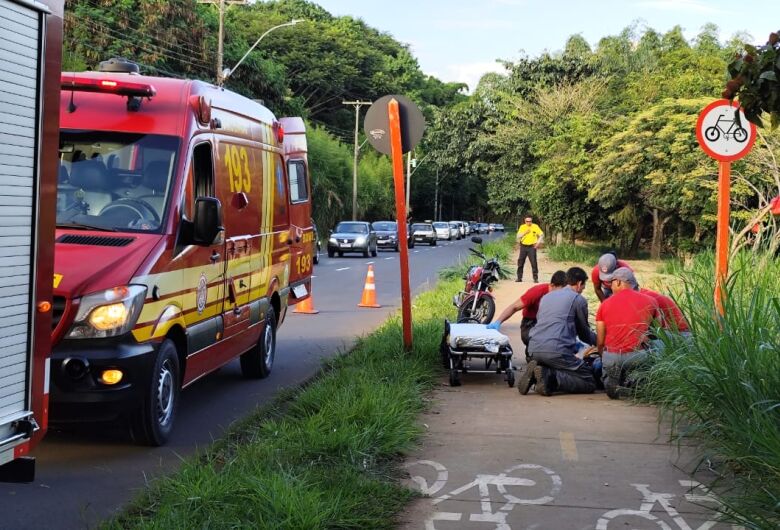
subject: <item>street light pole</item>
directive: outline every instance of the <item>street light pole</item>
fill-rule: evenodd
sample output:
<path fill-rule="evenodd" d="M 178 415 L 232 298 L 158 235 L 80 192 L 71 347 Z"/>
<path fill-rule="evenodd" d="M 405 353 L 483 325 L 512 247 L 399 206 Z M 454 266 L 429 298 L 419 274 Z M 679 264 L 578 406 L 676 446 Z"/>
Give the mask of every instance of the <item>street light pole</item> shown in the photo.
<path fill-rule="evenodd" d="M 358 158 L 360 147 L 358 143 L 359 137 L 359 117 L 361 105 L 371 105 L 373 102 L 359 101 L 343 101 L 341 104 L 355 106 L 355 119 L 354 142 L 353 178 L 353 189 L 352 212 L 352 220 L 357 221 L 357 185 L 358 163 Z"/>
<path fill-rule="evenodd" d="M 233 68 L 224 70 L 220 75 L 222 75 L 218 82 L 220 86 L 227 80 L 257 46 L 262 40 L 265 37 L 270 33 L 275 30 L 283 27 L 295 25 L 304 21 L 301 19 L 295 19 L 288 22 L 272 27 L 262 34 L 241 58 Z M 221 55 L 220 57 L 220 64 L 221 62 Z M 219 1 L 224 2 L 224 0 Z"/>
<path fill-rule="evenodd" d="M 213 4 L 217 6 L 219 12 L 218 21 L 218 47 L 216 65 L 216 78 L 217 84 L 220 84 L 223 73 L 223 61 L 224 39 L 224 16 L 227 5 L 234 5 L 236 4 L 243 5 L 247 4 L 247 0 L 198 0 L 198 3 L 205 4 Z"/>

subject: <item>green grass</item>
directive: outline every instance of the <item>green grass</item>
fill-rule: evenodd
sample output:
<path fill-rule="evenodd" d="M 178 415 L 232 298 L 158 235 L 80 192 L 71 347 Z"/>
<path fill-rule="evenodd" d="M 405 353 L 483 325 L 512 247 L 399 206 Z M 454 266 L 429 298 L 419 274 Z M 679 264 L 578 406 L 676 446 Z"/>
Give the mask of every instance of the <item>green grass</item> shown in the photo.
<path fill-rule="evenodd" d="M 373 334 L 359 340 L 353 351 L 328 361 L 320 376 L 307 385 L 285 395 L 234 426 L 226 436 L 200 455 L 187 459 L 175 475 L 154 481 L 123 514 L 104 524 L 104 528 L 215 529 L 229 528 L 354 529 L 395 527 L 397 514 L 415 494 L 399 484 L 401 457 L 414 448 L 422 432 L 417 416 L 425 409 L 427 396 L 441 376 L 438 349 L 445 317 L 455 316 L 450 297 L 461 285 L 461 280 L 441 280 L 435 289 L 418 296 L 414 302 L 414 351 L 403 352 L 400 319 L 395 315 Z M 512 240 L 489 250 L 507 255 Z"/>
<path fill-rule="evenodd" d="M 660 407 L 665 416 L 671 419 L 675 433 L 680 439 L 691 437 L 701 444 L 701 458 L 713 462 L 722 477 L 714 485 L 724 503 L 723 511 L 729 518 L 750 528 L 765 529 L 780 527 L 780 298 L 780 261 L 765 254 L 744 252 L 732 261 L 724 307 L 725 317 L 717 317 L 713 300 L 714 266 L 712 254 L 697 257 L 691 266 L 679 269 L 681 281 L 677 287 L 676 299 L 689 320 L 694 336 L 690 343 L 674 338 L 665 338 L 665 347 L 645 374 L 646 382 L 639 397 Z"/>
<path fill-rule="evenodd" d="M 515 237 L 513 233 L 506 233 L 503 238 L 487 242 L 483 244 L 482 249 L 483 254 L 488 258 L 496 258 L 499 262 L 504 273 L 514 269 L 514 265 L 508 261 L 511 252 L 515 244 Z M 462 279 L 469 266 L 476 264 L 482 264 L 484 261 L 473 254 L 469 253 L 468 257 L 462 260 L 456 265 L 444 268 L 439 271 L 439 277 L 445 280 Z M 473 248 L 479 250 L 479 246 L 469 241 L 468 244 Z"/>
<path fill-rule="evenodd" d="M 569 243 L 562 243 L 557 245 L 553 245 L 547 248 L 546 252 L 549 259 L 554 262 L 567 262 L 593 264 L 597 262 L 599 258 L 608 248 L 590 244 L 584 244 L 576 245 Z"/>

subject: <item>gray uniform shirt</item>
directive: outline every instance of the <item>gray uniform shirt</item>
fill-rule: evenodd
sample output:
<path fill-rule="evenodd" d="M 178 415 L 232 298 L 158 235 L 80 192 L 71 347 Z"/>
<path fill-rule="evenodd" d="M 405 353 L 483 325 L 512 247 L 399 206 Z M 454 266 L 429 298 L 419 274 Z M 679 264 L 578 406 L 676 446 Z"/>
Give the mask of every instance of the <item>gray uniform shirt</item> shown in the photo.
<path fill-rule="evenodd" d="M 549 293 L 542 298 L 537 315 L 537 325 L 531 330 L 528 349 L 531 354 L 535 352 L 562 353 L 576 354 L 578 350 L 577 338 L 586 343 L 592 345 L 596 343 L 596 337 L 588 323 L 588 308 L 586 299 L 568 286 Z"/>

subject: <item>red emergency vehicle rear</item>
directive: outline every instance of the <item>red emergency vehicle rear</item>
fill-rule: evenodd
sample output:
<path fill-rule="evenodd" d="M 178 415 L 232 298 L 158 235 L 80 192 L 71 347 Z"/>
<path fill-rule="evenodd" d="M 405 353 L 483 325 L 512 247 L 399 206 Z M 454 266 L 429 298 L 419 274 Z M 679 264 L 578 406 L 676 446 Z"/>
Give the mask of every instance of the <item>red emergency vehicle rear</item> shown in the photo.
<path fill-rule="evenodd" d="M 46 431 L 48 415 L 50 333 L 52 317 L 51 290 L 57 169 L 56 160 L 51 154 L 56 152 L 58 139 L 58 118 L 63 6 L 62 0 L 0 0 L 0 157 L 0 480 L 31 481 L 34 477 L 34 461 L 28 454 Z"/>
<path fill-rule="evenodd" d="M 142 443 L 162 445 L 171 433 L 181 388 L 239 356 L 245 377 L 268 377 L 275 357 L 277 326 L 284 320 L 288 306 L 309 297 L 314 239 L 304 122 L 299 118 L 276 119 L 267 108 L 242 96 L 204 82 L 141 76 L 135 64 L 122 60 L 102 62 L 100 72 L 62 73 L 62 85 L 54 291 L 56 311 L 53 331 L 51 421 L 103 420 L 122 416 L 129 421 L 133 436 Z"/>

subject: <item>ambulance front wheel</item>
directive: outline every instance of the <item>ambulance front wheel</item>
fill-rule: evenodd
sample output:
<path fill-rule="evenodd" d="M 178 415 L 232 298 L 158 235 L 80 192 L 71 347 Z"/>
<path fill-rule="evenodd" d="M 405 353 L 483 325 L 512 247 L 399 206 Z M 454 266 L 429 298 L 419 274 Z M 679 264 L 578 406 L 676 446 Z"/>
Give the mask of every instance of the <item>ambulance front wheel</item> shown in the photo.
<path fill-rule="evenodd" d="M 277 326 L 275 311 L 271 305 L 268 310 L 262 332 L 259 341 L 252 349 L 240 356 L 241 371 L 244 377 L 256 379 L 266 378 L 271 372 L 275 356 L 276 324 Z"/>
<path fill-rule="evenodd" d="M 170 339 L 165 339 L 159 348 L 141 406 L 131 415 L 131 434 L 134 440 L 142 445 L 157 446 L 164 445 L 172 432 L 176 411 L 178 406 L 180 390 L 180 372 L 179 359 L 175 345 Z"/>

